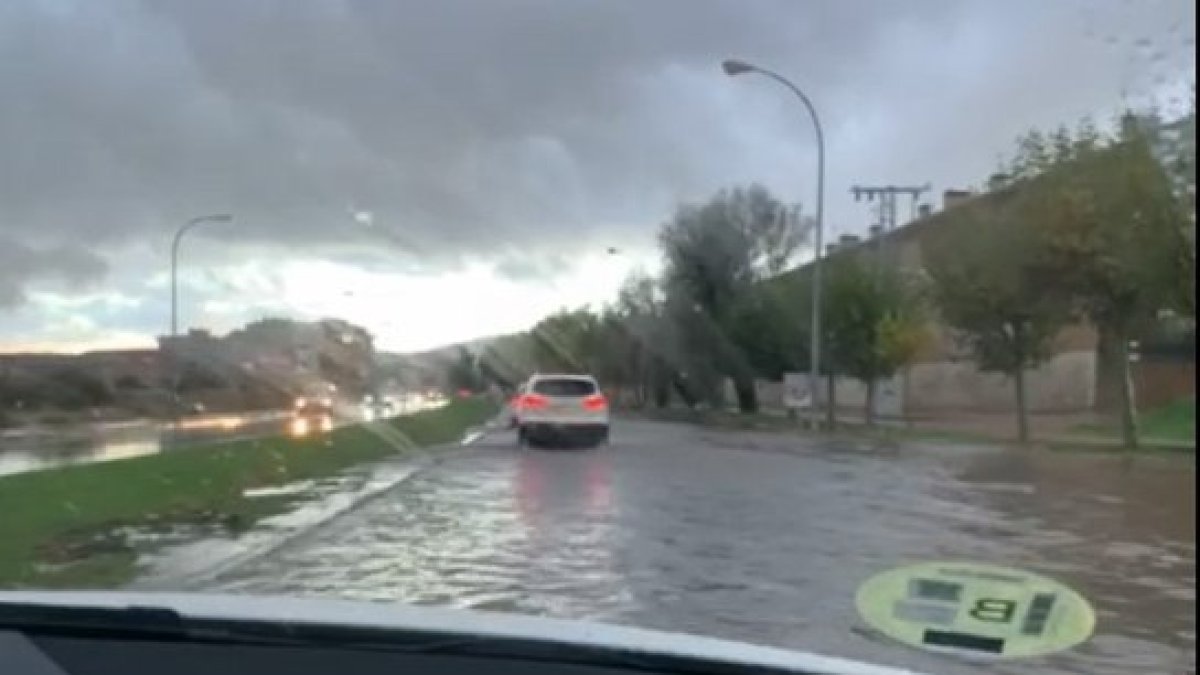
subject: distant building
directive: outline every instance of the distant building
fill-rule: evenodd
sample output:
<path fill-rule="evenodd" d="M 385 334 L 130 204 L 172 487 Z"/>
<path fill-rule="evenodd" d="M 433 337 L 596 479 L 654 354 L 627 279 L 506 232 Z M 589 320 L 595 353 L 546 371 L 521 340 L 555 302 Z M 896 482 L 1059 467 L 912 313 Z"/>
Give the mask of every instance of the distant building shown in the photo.
<path fill-rule="evenodd" d="M 202 367 L 231 382 L 266 386 L 278 391 L 297 394 L 331 383 L 352 394 L 367 389 L 372 374 L 374 355 L 373 340 L 365 329 L 339 319 L 326 319 L 315 322 L 302 322 L 285 319 L 264 319 L 250 323 L 222 338 L 215 337 L 205 331 L 191 331 L 185 336 L 159 338 L 166 368 Z"/>
<path fill-rule="evenodd" d="M 88 352 L 81 355 L 78 360 L 83 366 L 98 377 L 110 390 L 137 389 L 152 389 L 158 385 L 161 371 L 160 351 L 152 349 L 129 349 L 125 350 L 104 350 Z"/>

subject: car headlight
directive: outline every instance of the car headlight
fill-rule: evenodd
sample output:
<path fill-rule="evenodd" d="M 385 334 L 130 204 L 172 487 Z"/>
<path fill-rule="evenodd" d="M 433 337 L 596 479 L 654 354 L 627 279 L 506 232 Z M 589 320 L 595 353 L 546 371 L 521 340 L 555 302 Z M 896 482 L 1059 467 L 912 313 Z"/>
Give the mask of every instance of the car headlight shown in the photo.
<path fill-rule="evenodd" d="M 290 425 L 290 431 L 293 436 L 305 436 L 309 431 L 309 425 L 307 420 L 303 418 L 294 418 Z"/>

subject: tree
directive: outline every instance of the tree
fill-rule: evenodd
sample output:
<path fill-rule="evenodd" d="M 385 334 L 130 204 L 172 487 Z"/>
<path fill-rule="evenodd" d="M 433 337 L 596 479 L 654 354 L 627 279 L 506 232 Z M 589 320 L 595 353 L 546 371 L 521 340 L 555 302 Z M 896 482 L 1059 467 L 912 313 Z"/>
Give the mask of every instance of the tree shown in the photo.
<path fill-rule="evenodd" d="M 118 377 L 115 382 L 115 387 L 120 390 L 140 390 L 148 388 L 141 379 L 134 375 L 126 373 Z"/>
<path fill-rule="evenodd" d="M 209 389 L 218 389 L 228 386 L 228 382 L 216 372 L 199 364 L 189 362 L 183 368 L 179 378 L 178 391 L 183 392 L 194 392 Z"/>
<path fill-rule="evenodd" d="M 768 280 L 755 285 L 739 295 L 728 310 L 728 333 L 731 340 L 740 349 L 755 376 L 779 382 L 784 374 L 807 364 L 807 316 L 800 313 L 801 308 L 785 290 L 784 285 Z"/>
<path fill-rule="evenodd" d="M 1130 370 L 1129 340 L 1160 310 L 1186 296 L 1179 286 L 1193 284 L 1194 264 L 1190 270 L 1180 252 L 1189 215 L 1174 193 L 1169 176 L 1153 154 L 1152 138 L 1158 121 L 1127 114 L 1121 118 L 1117 136 L 1109 141 L 1087 133 L 1077 134 L 1020 187 L 1045 249 L 1044 277 L 1066 291 L 1072 302 L 1099 330 L 1117 380 L 1124 445 L 1132 449 L 1138 446 L 1135 400 Z M 1018 159 L 1043 156 L 1034 142 L 1020 148 Z"/>
<path fill-rule="evenodd" d="M 534 347 L 536 366 L 541 371 L 564 371 L 585 372 L 595 370 L 600 340 L 598 335 L 600 318 L 586 307 L 571 311 L 561 311 L 540 321 L 530 332 Z"/>
<path fill-rule="evenodd" d="M 758 408 L 753 380 L 755 372 L 750 355 L 769 353 L 771 349 L 761 343 L 771 332 L 738 330 L 739 323 L 751 317 L 761 318 L 761 304 L 747 297 L 757 283 L 787 268 L 805 232 L 797 206 L 785 205 L 759 186 L 721 191 L 705 204 L 680 206 L 658 237 L 665 259 L 664 284 L 668 317 L 680 329 L 680 347 L 687 350 L 680 360 L 688 363 L 686 370 L 692 383 L 708 388 L 707 398 L 718 403 L 720 374 L 733 380 L 740 410 L 748 413 Z"/>
<path fill-rule="evenodd" d="M 891 377 L 915 356 L 924 339 L 924 324 L 920 313 L 919 299 L 911 284 L 893 269 L 876 263 L 870 265 L 850 253 L 833 259 L 830 264 L 826 299 L 825 328 L 831 369 L 859 380 L 867 387 L 864 418 L 868 426 L 874 423 L 876 380 Z"/>
<path fill-rule="evenodd" d="M 1195 216 L 1196 170 L 1195 133 L 1196 114 L 1195 87 L 1193 83 L 1189 111 L 1182 119 L 1170 124 L 1148 129 L 1151 151 L 1164 170 L 1171 183 L 1172 191 L 1179 203 L 1185 217 L 1180 224 L 1179 264 L 1183 274 L 1183 283 L 1177 286 L 1178 296 L 1172 309 L 1186 317 L 1195 318 L 1195 287 L 1191 280 L 1195 278 L 1196 248 L 1196 225 Z"/>
<path fill-rule="evenodd" d="M 997 193 L 990 203 L 969 205 L 955 212 L 942 237 L 928 239 L 922 247 L 931 298 L 942 320 L 955 331 L 955 339 L 968 348 L 981 371 L 1002 373 L 1012 380 L 1016 404 L 1018 440 L 1029 441 L 1028 409 L 1024 373 L 1042 363 L 1049 355 L 1052 339 L 1071 316 L 1067 301 L 1044 276 L 1039 263 L 1047 256 L 1032 218 L 1012 192 Z"/>
<path fill-rule="evenodd" d="M 446 380 L 449 387 L 457 391 L 467 391 L 476 392 L 482 389 L 482 382 L 475 358 L 467 348 L 460 347 L 454 361 L 449 364 L 446 373 Z"/>

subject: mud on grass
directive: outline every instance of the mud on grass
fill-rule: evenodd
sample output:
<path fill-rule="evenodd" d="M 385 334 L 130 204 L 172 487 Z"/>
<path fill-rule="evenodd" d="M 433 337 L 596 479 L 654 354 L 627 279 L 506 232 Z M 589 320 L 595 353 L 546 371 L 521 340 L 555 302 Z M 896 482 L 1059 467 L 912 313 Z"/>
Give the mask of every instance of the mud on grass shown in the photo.
<path fill-rule="evenodd" d="M 278 436 L 205 445 L 112 462 L 74 466 L 0 477 L 0 588 L 77 587 L 110 587 L 130 581 L 137 572 L 133 538 L 186 526 L 230 534 L 243 532 L 263 517 L 282 512 L 295 500 L 286 496 L 246 498 L 244 491 L 329 476 L 351 466 L 394 456 L 413 448 L 457 441 L 468 427 L 482 423 L 495 413 L 495 406 L 485 399 L 458 400 L 443 408 L 374 424 L 348 426 L 328 434 L 301 439 Z"/>

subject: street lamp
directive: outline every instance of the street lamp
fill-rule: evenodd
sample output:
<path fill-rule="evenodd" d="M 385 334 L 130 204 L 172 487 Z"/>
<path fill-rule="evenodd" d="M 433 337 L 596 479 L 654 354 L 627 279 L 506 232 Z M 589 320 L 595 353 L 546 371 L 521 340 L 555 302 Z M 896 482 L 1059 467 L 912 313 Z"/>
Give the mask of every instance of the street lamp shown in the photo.
<path fill-rule="evenodd" d="M 742 61 L 730 59 L 722 62 L 722 69 L 729 77 L 755 72 L 770 78 L 785 86 L 797 96 L 810 114 L 815 129 L 817 144 L 817 191 L 815 223 L 816 232 L 813 265 L 811 311 L 810 370 L 810 398 L 813 408 L 813 427 L 817 426 L 816 392 L 819 379 L 821 311 L 821 264 L 823 245 L 823 219 L 825 183 L 825 148 L 824 137 L 818 114 L 810 100 L 796 85 L 777 73 Z"/>
<path fill-rule="evenodd" d="M 182 225 L 176 232 L 172 241 L 171 256 L 171 337 L 175 338 L 178 334 L 178 284 L 177 280 L 178 252 L 182 237 L 193 228 L 204 223 L 213 222 L 231 222 L 232 216 L 228 214 L 213 214 L 193 218 Z M 175 353 L 179 346 L 172 343 L 170 352 L 171 356 L 172 368 L 175 372 L 172 378 L 171 388 L 177 419 L 180 414 L 178 359 Z"/>
<path fill-rule="evenodd" d="M 232 221 L 233 217 L 229 214 L 213 214 L 193 218 L 181 226 L 176 232 L 173 239 L 171 253 L 171 337 L 176 337 L 178 333 L 178 284 L 177 280 L 178 252 L 182 237 L 193 228 L 204 223 L 215 222 L 227 223 Z"/>

